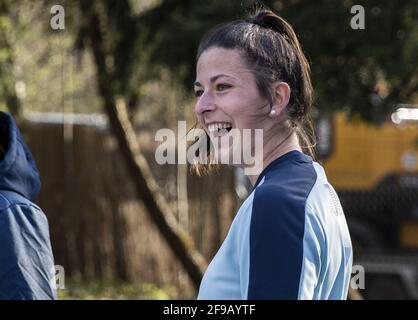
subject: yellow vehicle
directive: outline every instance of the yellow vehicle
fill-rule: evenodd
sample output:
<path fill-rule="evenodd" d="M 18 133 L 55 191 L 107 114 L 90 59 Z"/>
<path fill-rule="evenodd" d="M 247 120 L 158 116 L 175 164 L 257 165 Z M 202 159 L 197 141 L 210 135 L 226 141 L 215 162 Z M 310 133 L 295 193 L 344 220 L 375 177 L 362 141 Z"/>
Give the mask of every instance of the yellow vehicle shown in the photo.
<path fill-rule="evenodd" d="M 317 120 L 318 143 L 317 148 L 318 156 L 325 168 L 329 180 L 338 192 L 347 219 L 354 248 L 355 263 L 367 266 L 368 282 L 367 290 L 371 298 L 418 298 L 418 108 L 399 108 L 383 125 L 377 126 L 359 121 L 349 121 L 345 113 L 336 113 L 329 119 Z"/>
<path fill-rule="evenodd" d="M 390 119 L 379 127 L 359 121 L 349 121 L 344 113 L 336 113 L 328 127 L 328 133 L 320 121 L 318 126 L 319 142 L 318 149 L 322 153 L 323 163 L 330 181 L 338 191 L 347 219 L 363 225 L 362 229 L 368 229 L 366 234 L 353 234 L 357 239 L 360 249 L 368 251 L 379 247 L 388 249 L 401 247 L 403 248 L 418 249 L 418 121 L 406 121 L 397 125 Z M 353 225 L 353 232 L 362 232 Z M 367 243 L 363 242 L 368 239 Z"/>

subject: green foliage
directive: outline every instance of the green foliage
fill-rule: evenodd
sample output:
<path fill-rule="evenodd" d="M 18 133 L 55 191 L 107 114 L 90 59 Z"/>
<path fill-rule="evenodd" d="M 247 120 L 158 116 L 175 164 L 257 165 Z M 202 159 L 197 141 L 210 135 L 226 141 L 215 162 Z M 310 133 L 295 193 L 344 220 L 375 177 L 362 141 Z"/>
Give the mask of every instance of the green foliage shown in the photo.
<path fill-rule="evenodd" d="M 20 108 L 20 104 L 16 94 L 14 86 L 15 84 L 14 80 L 13 63 L 14 58 L 13 53 L 13 42 L 14 28 L 10 13 L 11 1 L 2 0 L 0 3 L 0 110 L 9 110 L 17 114 Z"/>
<path fill-rule="evenodd" d="M 107 70 L 111 77 L 110 81 L 115 94 L 128 96 L 137 90 L 140 83 L 147 78 L 146 73 L 142 68 L 147 65 L 147 53 L 146 47 L 143 47 L 141 41 L 145 34 L 140 28 L 139 22 L 129 0 L 109 0 L 107 1 L 96 1 L 94 4 L 94 10 L 98 17 L 98 22 L 100 30 L 103 35 L 103 51 L 105 55 Z M 86 47 L 86 42 L 88 38 L 89 27 L 85 24 L 89 22 L 85 20 L 77 31 L 75 46 L 76 50 L 83 51 Z"/>
<path fill-rule="evenodd" d="M 292 24 L 312 65 L 312 75 L 317 98 L 316 104 L 322 111 L 331 111 L 343 108 L 370 121 L 380 121 L 396 103 L 406 103 L 417 99 L 416 95 L 418 80 L 418 1 L 414 0 L 384 1 L 380 0 L 362 1 L 347 0 L 343 1 L 321 0 L 317 1 L 299 0 L 264 1 L 264 3 L 286 19 Z M 194 77 L 195 62 L 194 55 L 201 37 L 209 28 L 221 22 L 229 21 L 245 15 L 245 9 L 249 7 L 247 2 L 217 0 L 206 2 L 166 0 L 158 7 L 145 13 L 142 18 L 144 26 L 152 36 L 149 40 L 152 44 L 151 60 L 170 67 L 187 86 Z M 366 25 L 365 30 L 353 30 L 350 26 L 351 15 L 350 8 L 356 4 L 364 5 Z M 372 103 L 380 99 L 382 103 Z"/>
<path fill-rule="evenodd" d="M 341 1 L 325 0 L 312 1 L 304 0 L 266 0 L 265 4 L 281 15 L 292 24 L 312 65 L 312 74 L 316 97 L 316 106 L 323 112 L 345 109 L 368 120 L 381 120 L 396 103 L 409 103 L 418 101 L 418 0 L 404 0 L 390 1 L 376 0 L 362 1 L 346 0 Z M 20 104 L 25 108 L 47 111 L 97 112 L 100 108 L 100 102 L 95 91 L 95 68 L 90 52 L 86 51 L 88 30 L 80 5 L 81 1 L 62 1 L 66 11 L 66 31 L 54 32 L 49 28 L 50 8 L 55 2 L 51 0 L 45 0 L 37 2 L 0 0 L 0 106 L 18 109 Z M 170 80 L 181 83 L 185 89 L 190 91 L 195 75 L 195 56 L 198 44 L 203 34 L 216 24 L 244 17 L 253 8 L 261 5 L 262 1 L 238 0 L 225 1 L 159 0 L 140 1 L 130 0 L 101 0 L 93 2 L 104 38 L 105 60 L 111 76 L 112 90 L 129 100 L 144 91 L 142 86 L 150 80 L 159 79 L 168 67 L 174 77 Z M 350 26 L 350 8 L 356 4 L 364 5 L 366 25 L 366 30 L 353 30 Z M 23 101 L 16 92 L 16 82 L 26 85 L 26 95 Z"/>
<path fill-rule="evenodd" d="M 407 103 L 413 100 L 413 91 L 407 92 L 406 88 L 418 79 L 418 55 L 412 53 L 418 51 L 418 1 L 381 1 L 377 0 L 367 1 L 340 1 L 320 0 L 309 6 L 306 1 L 301 1 L 296 5 L 290 5 L 291 1 L 287 1 L 283 6 L 283 11 L 300 35 L 302 43 L 312 63 L 312 69 L 313 79 L 318 98 L 317 103 L 321 109 L 330 110 L 340 109 L 345 106 L 353 114 L 357 113 L 367 120 L 379 122 L 393 107 L 394 103 Z M 351 6 L 359 4 L 365 7 L 365 20 L 366 24 L 364 30 L 354 30 L 350 28 L 350 20 L 353 15 L 349 14 Z M 372 103 L 373 93 L 375 98 L 382 99 L 382 104 Z"/>
<path fill-rule="evenodd" d="M 64 300 L 144 300 L 164 300 L 173 299 L 172 292 L 167 288 L 160 288 L 153 284 L 149 283 L 136 284 L 130 283 L 124 283 L 108 281 L 91 281 L 87 283 L 83 283 L 79 281 L 72 280 L 66 283 L 66 288 L 58 290 L 58 298 Z"/>
<path fill-rule="evenodd" d="M 101 105 L 96 93 L 95 69 L 90 52 L 77 54 L 74 50 L 75 33 L 79 28 L 80 13 L 76 3 L 69 1 L 60 1 L 65 9 L 66 30 L 55 31 L 50 28 L 50 8 L 57 3 L 51 0 L 35 1 L 21 0 L 19 1 L 0 1 L 0 109 L 13 111 L 19 109 L 27 111 L 93 113 L 101 111 Z"/>
<path fill-rule="evenodd" d="M 169 67 L 178 77 L 183 83 L 191 89 L 191 84 L 194 78 L 195 56 L 199 41 L 205 32 L 215 25 L 233 19 L 239 19 L 252 6 L 253 1 L 197 1 L 165 0 L 160 5 L 146 12 L 140 16 L 141 29 L 147 34 L 143 46 L 149 46 L 150 61 Z"/>

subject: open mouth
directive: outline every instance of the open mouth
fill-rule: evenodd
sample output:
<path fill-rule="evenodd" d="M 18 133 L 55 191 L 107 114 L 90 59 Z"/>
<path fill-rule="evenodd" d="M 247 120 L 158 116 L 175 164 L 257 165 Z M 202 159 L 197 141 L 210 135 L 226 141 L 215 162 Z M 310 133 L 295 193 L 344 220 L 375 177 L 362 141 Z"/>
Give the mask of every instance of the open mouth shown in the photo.
<path fill-rule="evenodd" d="M 232 128 L 232 124 L 227 122 L 221 122 L 217 123 L 214 123 L 210 124 L 207 126 L 210 134 L 214 137 L 220 137 L 226 135 L 230 132 Z"/>

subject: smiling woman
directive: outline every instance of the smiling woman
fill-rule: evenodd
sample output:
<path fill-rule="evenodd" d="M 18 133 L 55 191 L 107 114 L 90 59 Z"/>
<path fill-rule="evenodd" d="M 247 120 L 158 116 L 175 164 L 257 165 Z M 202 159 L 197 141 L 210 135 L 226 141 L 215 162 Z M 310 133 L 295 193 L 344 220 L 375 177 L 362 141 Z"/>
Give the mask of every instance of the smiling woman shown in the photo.
<path fill-rule="evenodd" d="M 218 154 L 234 155 L 245 148 L 229 142 L 232 132 L 242 132 L 249 129 L 252 134 L 248 139 L 254 139 L 256 130 L 262 130 L 261 152 L 262 164 L 260 172 L 248 176 L 253 185 L 253 190 L 238 211 L 224 242 L 210 264 L 201 282 L 198 299 L 346 299 L 352 265 L 352 246 L 345 218 L 337 195 L 328 181 L 321 165 L 314 161 L 314 146 L 309 115 L 313 98 L 309 67 L 298 40 L 292 28 L 285 20 L 268 10 L 262 10 L 247 19 L 230 22 L 216 27 L 205 35 L 200 44 L 197 55 L 195 91 L 196 99 L 195 112 L 197 118 Z M 257 145 L 250 145 L 251 151 L 258 152 Z M 248 164 L 244 163 L 234 164 L 245 168 Z"/>

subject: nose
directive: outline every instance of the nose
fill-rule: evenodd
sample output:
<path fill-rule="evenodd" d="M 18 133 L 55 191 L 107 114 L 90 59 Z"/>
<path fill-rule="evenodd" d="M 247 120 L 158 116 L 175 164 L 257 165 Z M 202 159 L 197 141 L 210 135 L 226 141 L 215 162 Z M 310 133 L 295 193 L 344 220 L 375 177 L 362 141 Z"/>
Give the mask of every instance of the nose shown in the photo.
<path fill-rule="evenodd" d="M 204 92 L 199 98 L 195 106 L 195 112 L 197 116 L 201 116 L 206 112 L 213 111 L 216 107 L 215 103 L 210 93 L 208 92 L 209 93 Z"/>

